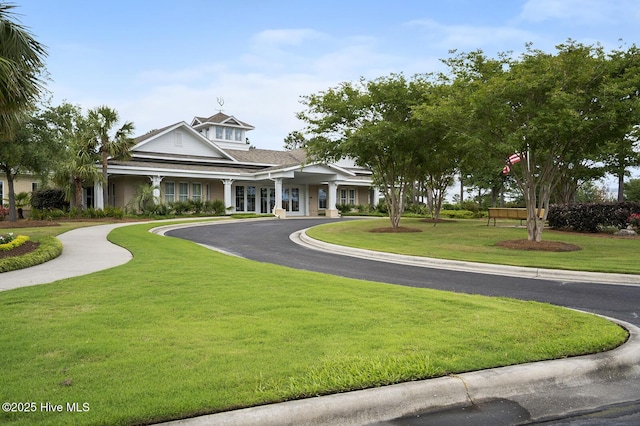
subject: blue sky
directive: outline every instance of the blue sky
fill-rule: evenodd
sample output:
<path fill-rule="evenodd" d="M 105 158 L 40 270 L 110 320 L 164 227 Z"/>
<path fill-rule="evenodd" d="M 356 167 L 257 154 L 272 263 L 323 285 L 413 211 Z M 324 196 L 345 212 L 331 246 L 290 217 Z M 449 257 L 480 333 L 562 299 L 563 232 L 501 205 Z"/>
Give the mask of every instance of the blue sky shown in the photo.
<path fill-rule="evenodd" d="M 224 98 L 223 111 L 257 127 L 247 135 L 257 148 L 281 149 L 285 135 L 304 126 L 294 117 L 303 107 L 299 102 L 301 96 L 319 92 L 345 81 L 356 81 L 362 76 L 368 79 L 401 72 L 407 76 L 441 69 L 440 59 L 448 57 L 449 50 L 468 51 L 481 49 L 490 55 L 505 51 L 522 52 L 526 42 L 532 42 L 534 47 L 547 51 L 570 38 L 588 44 L 600 43 L 608 50 L 639 42 L 640 2 L 635 0 L 398 0 L 391 2 L 374 1 L 182 0 L 14 0 L 21 21 L 48 49 L 47 67 L 51 80 L 48 85 L 55 105 L 67 101 L 86 109 L 105 104 L 118 110 L 123 120 L 134 121 L 137 135 L 181 121 L 190 122 L 194 116 L 210 116 L 220 109 L 217 99 Z"/>

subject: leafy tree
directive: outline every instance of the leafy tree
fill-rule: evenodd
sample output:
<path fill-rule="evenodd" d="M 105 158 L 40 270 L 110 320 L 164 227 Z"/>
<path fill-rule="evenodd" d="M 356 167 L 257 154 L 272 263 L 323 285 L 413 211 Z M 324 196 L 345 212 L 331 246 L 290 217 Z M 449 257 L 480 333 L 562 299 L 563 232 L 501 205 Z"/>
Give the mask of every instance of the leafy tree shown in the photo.
<path fill-rule="evenodd" d="M 426 138 L 425 131 L 418 120 L 413 119 L 412 108 L 421 103 L 424 85 L 419 77 L 410 82 L 403 75 L 394 74 L 369 81 L 362 79 L 356 84 L 347 82 L 323 92 L 303 97 L 302 103 L 308 107 L 306 111 L 298 113 L 298 118 L 307 123 L 306 133 L 312 136 L 303 144 L 311 160 L 332 162 L 351 157 L 359 166 L 368 168 L 372 171 L 374 182 L 381 190 L 387 202 L 392 228 L 398 227 L 406 198 L 419 174 L 419 166 L 423 158 L 423 145 Z"/>
<path fill-rule="evenodd" d="M 640 202 L 640 179 L 632 179 L 624 184 L 624 193 L 626 201 L 631 201 Z"/>
<path fill-rule="evenodd" d="M 45 49 L 26 28 L 19 24 L 13 11 L 15 5 L 0 3 L 0 143 L 6 140 L 15 140 L 13 133 L 17 128 L 19 124 L 24 123 L 28 118 L 27 114 L 43 89 L 41 74 L 44 68 Z"/>
<path fill-rule="evenodd" d="M 506 159 L 516 153 L 509 175 L 516 183 L 524 197 L 528 212 L 527 227 L 529 240 L 540 241 L 552 191 L 559 182 L 563 170 L 571 163 L 576 164 L 584 159 L 592 158 L 603 149 L 602 143 L 610 134 L 611 123 L 608 119 L 608 113 L 621 102 L 616 95 L 610 95 L 606 90 L 609 74 L 606 55 L 599 46 L 587 46 L 570 41 L 566 44 L 558 46 L 556 54 L 545 53 L 528 47 L 519 60 L 504 62 L 503 73 L 495 73 L 486 79 L 479 79 L 470 98 L 473 114 L 470 118 L 478 132 L 474 145 L 480 149 L 491 139 L 490 148 Z M 465 64 L 470 68 L 469 74 L 481 74 L 479 65 L 487 64 L 481 55 L 474 54 Z M 545 213 L 541 218 L 536 213 L 542 209 Z"/>
<path fill-rule="evenodd" d="M 511 184 L 511 179 L 501 173 L 508 152 L 497 148 L 506 139 L 509 129 L 503 126 L 497 125 L 503 118 L 500 111 L 494 107 L 501 105 L 503 101 L 497 88 L 488 86 L 488 82 L 504 78 L 513 60 L 505 54 L 501 54 L 496 58 L 488 58 L 480 51 L 458 54 L 453 50 L 454 56 L 442 61 L 449 68 L 449 75 L 441 76 L 442 81 L 448 79 L 451 90 L 445 111 L 448 111 L 449 134 L 446 138 L 458 140 L 459 170 L 460 176 L 464 176 L 464 183 L 477 188 L 480 194 L 485 191 L 490 191 L 493 206 L 497 205 L 507 185 Z"/>
<path fill-rule="evenodd" d="M 95 148 L 100 155 L 100 161 L 102 168 L 103 198 L 105 206 L 109 205 L 108 194 L 108 185 L 107 162 L 109 158 L 119 158 L 128 156 L 131 148 L 135 145 L 135 140 L 131 137 L 134 130 L 134 126 L 132 122 L 126 122 L 118 129 L 113 130 L 120 120 L 117 111 L 107 106 L 101 106 L 89 111 L 87 116 L 88 130 L 91 135 L 89 142 L 90 146 Z"/>
<path fill-rule="evenodd" d="M 21 124 L 19 128 L 13 132 L 13 137 L 5 140 L 0 144 L 0 168 L 6 175 L 8 186 L 9 210 L 9 220 L 14 222 L 17 218 L 16 209 L 16 196 L 14 188 L 14 182 L 17 176 L 24 173 L 36 174 L 44 180 L 46 175 L 51 171 L 64 148 L 64 141 L 47 120 L 48 111 L 38 111 L 29 119 Z"/>
<path fill-rule="evenodd" d="M 285 137 L 284 142 L 284 148 L 287 150 L 291 150 L 298 149 L 304 147 L 306 141 L 304 135 L 299 131 L 292 131 Z"/>
<path fill-rule="evenodd" d="M 82 197 L 83 185 L 92 184 L 97 181 L 101 182 L 102 174 L 96 166 L 99 162 L 100 158 L 92 141 L 92 135 L 86 118 L 79 107 L 66 103 L 51 110 L 49 117 L 50 123 L 56 123 L 56 129 L 67 142 L 61 160 L 56 168 L 53 178 L 54 182 L 62 188 L 67 200 L 73 200 L 76 208 L 82 209 Z"/>
<path fill-rule="evenodd" d="M 638 126 L 640 122 L 640 49 L 633 45 L 626 50 L 619 49 L 614 51 L 608 56 L 607 67 L 607 80 L 603 88 L 603 96 L 601 96 L 603 121 L 609 124 L 603 133 L 602 137 L 607 143 L 604 150 L 602 159 L 608 172 L 617 177 L 618 181 L 618 201 L 624 201 L 624 177 L 628 175 L 628 168 L 640 165 L 640 130 Z"/>

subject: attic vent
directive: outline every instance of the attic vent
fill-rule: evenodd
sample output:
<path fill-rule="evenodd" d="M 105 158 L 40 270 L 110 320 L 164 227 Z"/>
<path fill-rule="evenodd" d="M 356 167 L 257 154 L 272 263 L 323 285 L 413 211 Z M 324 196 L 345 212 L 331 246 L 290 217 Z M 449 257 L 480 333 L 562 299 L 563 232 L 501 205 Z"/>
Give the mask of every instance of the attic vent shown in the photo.
<path fill-rule="evenodd" d="M 183 146 L 183 142 L 182 139 L 183 133 L 180 131 L 176 131 L 174 134 L 174 145 L 177 147 L 181 147 Z"/>

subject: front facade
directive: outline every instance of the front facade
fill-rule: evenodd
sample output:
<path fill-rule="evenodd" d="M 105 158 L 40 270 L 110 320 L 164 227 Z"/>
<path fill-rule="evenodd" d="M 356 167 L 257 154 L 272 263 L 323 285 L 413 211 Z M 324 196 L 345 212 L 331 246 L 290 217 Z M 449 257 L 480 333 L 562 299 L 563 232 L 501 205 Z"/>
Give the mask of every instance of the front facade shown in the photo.
<path fill-rule="evenodd" d="M 86 191 L 86 204 L 101 209 L 107 204 L 116 207 L 128 207 L 140 186 L 152 184 L 156 202 L 163 203 L 190 200 L 222 200 L 230 213 L 244 212 L 274 214 L 280 217 L 325 215 L 329 217 L 338 217 L 337 204 L 349 204 L 356 205 L 377 203 L 378 193 L 373 190 L 370 171 L 355 166 L 352 162 L 346 161 L 335 164 L 307 163 L 304 150 L 278 151 L 252 148 L 248 145 L 246 133 L 254 127 L 221 112 L 209 117 L 195 117 L 190 124 L 181 122 L 148 133 L 137 138 L 129 160 L 109 160 L 108 170 L 109 200 L 102 200 L 102 190 L 99 185 Z"/>

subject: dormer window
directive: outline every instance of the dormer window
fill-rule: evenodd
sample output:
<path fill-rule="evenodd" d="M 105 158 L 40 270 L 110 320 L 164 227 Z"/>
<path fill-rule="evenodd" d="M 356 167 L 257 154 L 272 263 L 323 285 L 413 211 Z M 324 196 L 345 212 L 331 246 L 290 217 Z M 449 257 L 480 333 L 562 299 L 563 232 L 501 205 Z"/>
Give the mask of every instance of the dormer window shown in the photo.
<path fill-rule="evenodd" d="M 219 126 L 216 126 L 215 129 L 215 138 L 219 140 L 222 140 L 223 138 L 223 127 Z"/>
<path fill-rule="evenodd" d="M 228 140 L 233 140 L 234 129 L 230 128 L 225 128 L 225 139 Z"/>
<path fill-rule="evenodd" d="M 242 140 L 242 130 L 240 129 L 235 129 L 235 141 L 241 142 Z"/>

